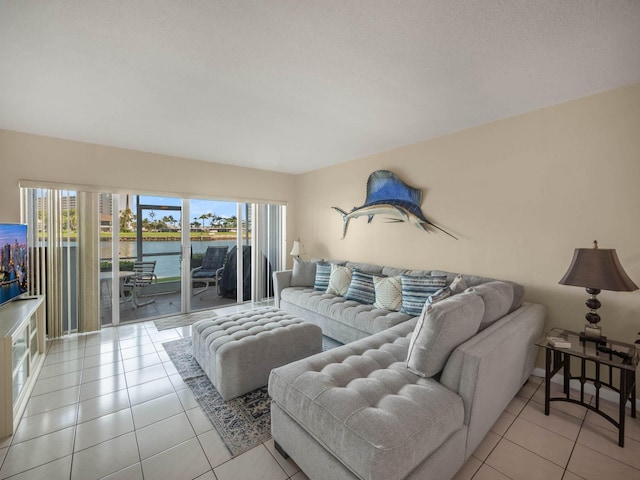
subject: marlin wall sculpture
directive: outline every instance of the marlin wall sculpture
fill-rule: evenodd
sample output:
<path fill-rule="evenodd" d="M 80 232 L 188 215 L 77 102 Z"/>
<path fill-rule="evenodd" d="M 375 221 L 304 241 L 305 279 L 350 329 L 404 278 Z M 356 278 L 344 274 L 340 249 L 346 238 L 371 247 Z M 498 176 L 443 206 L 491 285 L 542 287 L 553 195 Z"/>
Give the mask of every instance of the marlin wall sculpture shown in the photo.
<path fill-rule="evenodd" d="M 349 213 L 337 207 L 332 207 L 343 216 L 343 239 L 345 238 L 350 220 L 362 216 L 367 216 L 369 224 L 375 215 L 385 215 L 394 222 L 408 222 L 423 230 L 428 231 L 429 226 L 435 228 L 457 240 L 456 237 L 430 221 L 425 217 L 421 210 L 422 196 L 421 190 L 411 187 L 403 182 L 392 172 L 385 170 L 377 170 L 370 175 L 367 182 L 367 194 L 365 202 L 362 206 L 353 208 Z"/>

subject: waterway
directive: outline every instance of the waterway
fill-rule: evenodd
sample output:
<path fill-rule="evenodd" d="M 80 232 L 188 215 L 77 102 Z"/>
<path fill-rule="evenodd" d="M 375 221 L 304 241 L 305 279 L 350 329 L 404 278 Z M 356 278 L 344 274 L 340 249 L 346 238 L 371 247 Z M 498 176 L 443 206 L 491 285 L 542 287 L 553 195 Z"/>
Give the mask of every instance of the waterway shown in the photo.
<path fill-rule="evenodd" d="M 144 260 L 156 261 L 155 273 L 159 278 L 166 277 L 174 277 L 180 275 L 180 265 L 181 241 L 143 241 L 142 249 L 144 256 Z M 231 240 L 223 240 L 191 241 L 191 249 L 193 254 L 203 254 L 208 246 L 226 246 L 231 249 L 236 243 L 236 239 Z M 129 241 L 119 242 L 119 255 L 121 259 L 135 259 L 137 256 L 137 243 Z M 101 256 L 102 259 L 111 259 L 111 242 L 100 242 Z M 169 253 L 175 253 L 175 255 L 164 255 Z"/>

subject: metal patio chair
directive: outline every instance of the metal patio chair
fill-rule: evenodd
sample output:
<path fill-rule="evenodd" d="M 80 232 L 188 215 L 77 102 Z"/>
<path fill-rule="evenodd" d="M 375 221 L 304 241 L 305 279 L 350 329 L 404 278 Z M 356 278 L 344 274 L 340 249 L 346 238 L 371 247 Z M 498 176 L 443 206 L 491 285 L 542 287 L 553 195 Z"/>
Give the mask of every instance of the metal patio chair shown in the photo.
<path fill-rule="evenodd" d="M 157 275 L 154 273 L 156 261 L 135 261 L 134 263 L 132 275 L 126 278 L 122 287 L 126 302 L 131 299 L 133 308 L 144 306 L 154 302 L 158 294 L 157 283 Z"/>
<path fill-rule="evenodd" d="M 204 255 L 202 265 L 191 270 L 192 294 L 197 295 L 203 292 L 211 286 L 218 286 L 227 254 L 227 246 L 209 246 Z M 196 289 L 192 286 L 197 283 L 204 283 L 204 287 Z"/>

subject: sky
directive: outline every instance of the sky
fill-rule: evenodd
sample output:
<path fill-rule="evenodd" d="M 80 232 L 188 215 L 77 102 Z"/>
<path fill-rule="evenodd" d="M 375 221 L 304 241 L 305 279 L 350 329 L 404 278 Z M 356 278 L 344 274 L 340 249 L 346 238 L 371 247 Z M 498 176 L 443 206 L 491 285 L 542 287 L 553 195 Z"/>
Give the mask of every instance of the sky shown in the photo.
<path fill-rule="evenodd" d="M 14 244 L 16 239 L 21 243 L 26 243 L 26 232 L 25 225 L 0 223 L 0 246 L 8 244 Z"/>

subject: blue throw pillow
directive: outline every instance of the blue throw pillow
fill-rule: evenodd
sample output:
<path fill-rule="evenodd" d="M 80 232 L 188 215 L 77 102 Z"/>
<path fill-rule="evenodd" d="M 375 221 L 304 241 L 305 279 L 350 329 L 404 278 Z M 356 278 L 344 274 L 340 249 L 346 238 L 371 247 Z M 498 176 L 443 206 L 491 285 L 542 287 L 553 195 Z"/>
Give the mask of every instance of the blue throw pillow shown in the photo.
<path fill-rule="evenodd" d="M 373 275 L 356 270 L 352 272 L 351 282 L 347 292 L 345 295 L 345 299 L 352 300 L 365 304 L 373 304 L 375 300 L 375 290 L 374 286 Z"/>
<path fill-rule="evenodd" d="M 331 264 L 327 263 L 318 263 L 316 266 L 316 272 L 314 286 L 314 290 L 325 292 L 329 286 L 329 282 L 331 271 Z"/>
<path fill-rule="evenodd" d="M 440 276 L 419 276 L 402 275 L 402 312 L 410 315 L 417 316 L 421 314 L 422 310 L 430 295 L 432 295 L 442 288 L 447 286 L 446 283 L 447 278 L 446 275 Z"/>

